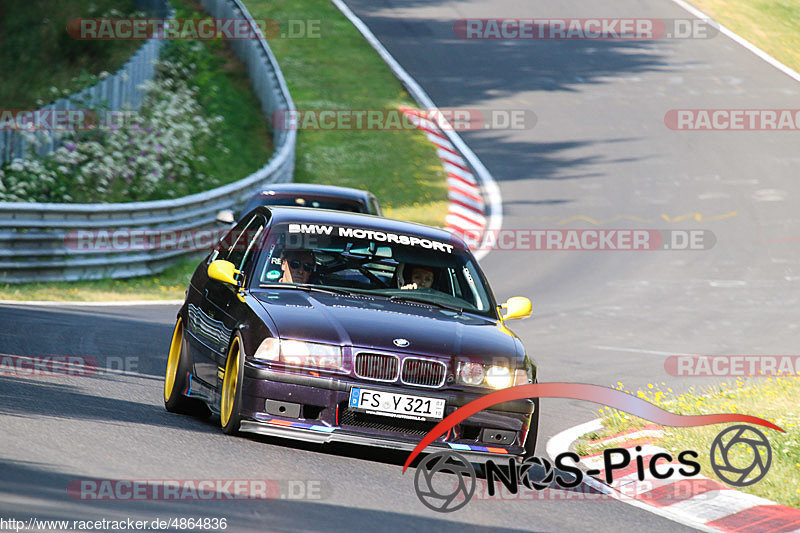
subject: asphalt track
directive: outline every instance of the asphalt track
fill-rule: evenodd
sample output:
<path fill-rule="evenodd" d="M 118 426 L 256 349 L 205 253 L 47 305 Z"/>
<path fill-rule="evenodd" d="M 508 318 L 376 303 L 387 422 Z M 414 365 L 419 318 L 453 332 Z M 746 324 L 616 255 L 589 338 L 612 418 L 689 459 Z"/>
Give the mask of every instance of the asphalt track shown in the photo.
<path fill-rule="evenodd" d="M 705 40 L 617 41 L 466 41 L 453 37 L 452 21 L 467 17 L 688 17 L 671 1 L 467 2 L 352 0 L 348 3 L 440 107 L 535 110 L 539 121 L 533 130 L 466 132 L 463 137 L 498 181 L 504 200 L 504 227 L 513 229 L 578 228 L 700 228 L 714 231 L 718 244 L 709 251 L 611 252 L 493 251 L 482 263 L 499 300 L 520 294 L 533 298 L 535 318 L 512 325 L 539 364 L 541 381 L 575 381 L 611 386 L 620 381 L 630 388 L 663 381 L 680 390 L 698 382 L 666 376 L 663 359 L 670 354 L 796 354 L 800 316 L 797 294 L 800 266 L 796 168 L 799 161 L 793 132 L 675 132 L 664 127 L 663 114 L 674 108 L 793 108 L 799 95 L 797 83 L 723 36 Z M 255 437 L 227 438 L 213 423 L 165 413 L 161 397 L 161 377 L 176 309 L 170 306 L 75 308 L 0 306 L 0 354 L 92 356 L 103 366 L 119 367 L 125 358 L 137 368 L 87 377 L 0 377 L 0 518 L 84 519 L 226 517 L 231 531 L 492 531 L 515 530 L 554 531 L 681 531 L 689 528 L 618 502 L 543 501 L 475 502 L 449 515 L 426 510 L 415 497 L 411 476 L 400 474 L 404 455 L 353 448 L 324 448 Z M 279 499 L 263 502 L 85 501 L 72 499 L 66 489 L 72 480 L 83 479 L 255 479 L 308 480 L 319 484 L 321 499 Z M 597 406 L 575 401 L 543 400 L 539 451 L 549 436 L 594 417 Z"/>

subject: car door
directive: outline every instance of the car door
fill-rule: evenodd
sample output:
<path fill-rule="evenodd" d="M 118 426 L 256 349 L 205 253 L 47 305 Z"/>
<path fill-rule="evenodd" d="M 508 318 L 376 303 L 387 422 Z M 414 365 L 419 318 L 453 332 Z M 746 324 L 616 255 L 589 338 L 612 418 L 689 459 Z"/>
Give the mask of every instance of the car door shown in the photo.
<path fill-rule="evenodd" d="M 239 299 L 237 287 L 215 280 L 209 280 L 201 306 L 215 332 L 212 350 L 201 378 L 211 384 L 219 385 L 227 356 L 230 341 L 234 331 L 243 317 L 242 309 L 245 304 Z M 255 249 L 266 226 L 267 220 L 262 214 L 252 214 L 239 224 L 231 236 L 231 245 L 229 249 L 215 258 L 230 261 L 237 270 L 245 272 L 250 259 L 257 253 Z M 243 273 L 236 276 L 240 282 L 244 282 Z"/>

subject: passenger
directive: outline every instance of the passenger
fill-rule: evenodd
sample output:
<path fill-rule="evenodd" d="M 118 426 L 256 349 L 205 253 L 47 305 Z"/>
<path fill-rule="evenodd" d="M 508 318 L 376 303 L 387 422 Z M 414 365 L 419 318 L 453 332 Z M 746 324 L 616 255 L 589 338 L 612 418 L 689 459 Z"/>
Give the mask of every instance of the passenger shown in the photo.
<path fill-rule="evenodd" d="M 303 284 L 308 283 L 315 266 L 315 258 L 313 252 L 306 250 L 284 250 L 281 255 L 281 267 L 283 274 L 279 281 L 281 283 L 296 283 Z"/>
<path fill-rule="evenodd" d="M 434 269 L 431 267 L 420 265 L 406 265 L 404 272 L 410 282 L 400 287 L 404 290 L 426 288 L 432 288 L 435 279 L 434 274 Z"/>

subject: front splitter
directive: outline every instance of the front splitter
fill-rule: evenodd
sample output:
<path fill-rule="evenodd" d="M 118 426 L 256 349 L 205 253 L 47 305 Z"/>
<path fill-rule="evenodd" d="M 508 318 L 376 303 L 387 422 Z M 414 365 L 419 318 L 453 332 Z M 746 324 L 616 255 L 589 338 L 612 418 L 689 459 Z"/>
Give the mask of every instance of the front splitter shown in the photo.
<path fill-rule="evenodd" d="M 406 451 L 411 452 L 419 443 L 393 439 L 369 436 L 333 427 L 296 422 L 279 419 L 266 419 L 264 420 L 242 420 L 240 427 L 240 431 L 251 433 L 321 444 L 332 443 L 342 443 Z M 427 446 L 425 454 L 434 451 L 453 451 L 465 456 L 477 459 L 519 457 L 523 454 L 514 454 L 503 448 L 482 446 L 458 443 L 436 442 Z"/>

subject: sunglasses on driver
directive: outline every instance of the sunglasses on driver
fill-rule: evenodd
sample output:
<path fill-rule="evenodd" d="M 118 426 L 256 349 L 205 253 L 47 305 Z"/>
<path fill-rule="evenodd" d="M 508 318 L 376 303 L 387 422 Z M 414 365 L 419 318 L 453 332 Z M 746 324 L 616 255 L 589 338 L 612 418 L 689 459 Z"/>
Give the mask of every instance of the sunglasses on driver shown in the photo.
<path fill-rule="evenodd" d="M 289 260 L 288 263 L 290 268 L 296 270 L 301 267 L 301 260 Z M 307 272 L 312 272 L 314 267 L 313 263 L 306 262 L 302 262 L 303 271 L 304 270 Z"/>

